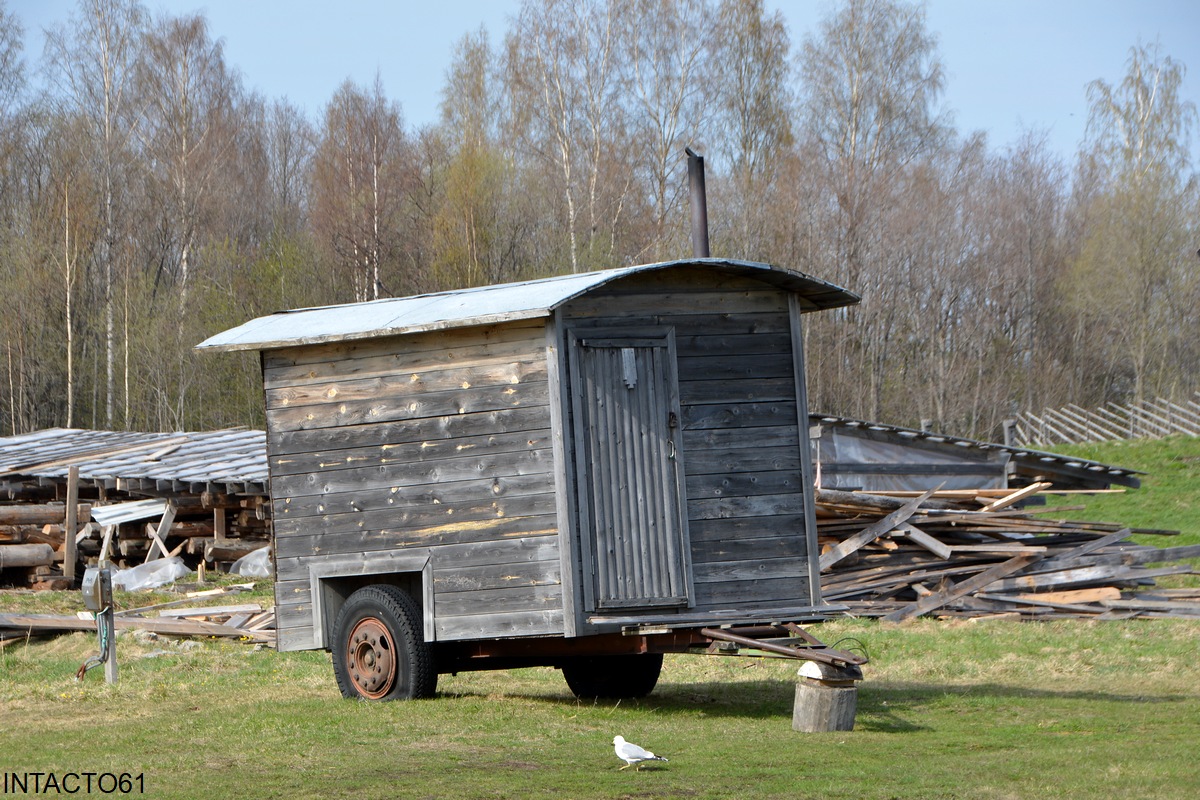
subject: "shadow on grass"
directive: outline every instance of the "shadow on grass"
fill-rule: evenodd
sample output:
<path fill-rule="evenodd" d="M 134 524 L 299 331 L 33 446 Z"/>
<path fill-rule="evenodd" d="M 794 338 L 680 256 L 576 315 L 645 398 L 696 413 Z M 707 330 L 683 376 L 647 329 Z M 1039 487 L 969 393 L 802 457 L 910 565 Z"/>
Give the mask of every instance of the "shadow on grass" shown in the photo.
<path fill-rule="evenodd" d="M 1186 702 L 1195 698 L 1175 695 L 1153 696 L 1074 690 L 1049 690 L 999 684 L 958 685 L 916 684 L 895 683 L 872 685 L 868 682 L 861 687 L 858 698 L 856 730 L 897 733 L 920 731 L 929 729 L 914 722 L 912 718 L 921 715 L 923 707 L 953 705 L 1002 704 L 1006 702 L 1016 705 L 1028 703 L 1041 707 L 1057 704 L 1095 703 L 1166 704 Z"/>
<path fill-rule="evenodd" d="M 1188 696 L 1153 696 L 1086 691 L 1034 689 L 1002 684 L 954 685 L 890 683 L 877 685 L 868 681 L 860 686 L 857 702 L 856 730 L 889 733 L 904 733 L 930 730 L 916 721 L 927 707 L 960 704 L 1031 704 L 1042 707 L 1052 704 L 1096 703 L 1167 704 L 1186 702 L 1195 699 Z M 791 717 L 796 683 L 787 680 L 765 679 L 758 681 L 723 682 L 675 683 L 660 687 L 648 697 L 636 699 L 583 701 L 568 694 L 538 694 L 515 692 L 506 695 L 520 700 L 558 705 L 617 709 L 622 707 L 649 710 L 659 713 L 759 719 Z M 451 693 L 445 696 L 490 696 L 487 692 L 468 691 Z"/>

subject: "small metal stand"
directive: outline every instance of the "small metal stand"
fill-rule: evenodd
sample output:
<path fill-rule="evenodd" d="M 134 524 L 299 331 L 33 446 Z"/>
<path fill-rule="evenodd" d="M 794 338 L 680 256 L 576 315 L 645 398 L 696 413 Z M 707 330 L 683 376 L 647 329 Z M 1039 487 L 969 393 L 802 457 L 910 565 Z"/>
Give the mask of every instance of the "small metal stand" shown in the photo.
<path fill-rule="evenodd" d="M 85 605 L 88 610 L 95 612 L 100 651 L 99 655 L 88 658 L 76 673 L 76 679 L 81 681 L 90 669 L 104 664 L 106 683 L 116 684 L 118 674 L 115 639 L 115 615 L 113 606 L 111 572 L 108 567 L 100 568 L 93 568 L 86 569 L 82 583 L 82 589 Z"/>

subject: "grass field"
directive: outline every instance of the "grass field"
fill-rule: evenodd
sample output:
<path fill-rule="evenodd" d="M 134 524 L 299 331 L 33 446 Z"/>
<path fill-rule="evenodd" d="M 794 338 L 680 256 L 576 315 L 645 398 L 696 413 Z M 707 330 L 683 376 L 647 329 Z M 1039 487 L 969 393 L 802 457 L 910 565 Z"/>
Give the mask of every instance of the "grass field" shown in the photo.
<path fill-rule="evenodd" d="M 282 797 L 449 798 L 1195 798 L 1200 792 L 1193 754 L 1200 735 L 1200 621 L 945 622 L 922 620 L 899 626 L 843 619 L 818 630 L 827 643 L 865 648 L 870 656 L 854 732 L 804 735 L 790 729 L 796 663 L 779 660 L 681 656 L 668 659 L 658 690 L 644 701 L 581 704 L 570 695 L 557 671 L 542 669 L 443 676 L 436 700 L 372 705 L 340 700 L 325 653 L 281 654 L 244 644 L 119 637 L 120 682 L 108 687 L 96 672 L 77 684 L 73 672 L 95 649 L 94 637 L 83 634 L 16 642 L 0 650 L 0 770 L 6 774 L 107 772 L 144 776 L 132 793 L 163 798 Z M 1185 530 L 1162 545 L 1199 541 L 1200 443 L 1190 440 L 1090 456 L 1153 473 L 1141 491 L 1103 500 L 1114 505 L 1085 513 L 1138 526 Z M 618 733 L 671 759 L 664 765 L 620 772 L 609 742 Z M 66 593 L 49 593 L 38 601 L 24 595 L 0 595 L 0 610 L 65 610 L 81 603 Z"/>
<path fill-rule="evenodd" d="M 1141 487 L 1122 494 L 1072 498 L 1070 502 L 1085 504 L 1085 510 L 1066 512 L 1066 516 L 1077 519 L 1115 521 L 1135 527 L 1177 530 L 1181 535 L 1169 539 L 1155 536 L 1140 539 L 1145 543 L 1163 546 L 1200 544 L 1200 438 L 1178 436 L 1163 440 L 1144 440 L 1095 444 L 1056 448 L 1056 452 L 1083 457 L 1110 464 L 1142 471 Z"/>

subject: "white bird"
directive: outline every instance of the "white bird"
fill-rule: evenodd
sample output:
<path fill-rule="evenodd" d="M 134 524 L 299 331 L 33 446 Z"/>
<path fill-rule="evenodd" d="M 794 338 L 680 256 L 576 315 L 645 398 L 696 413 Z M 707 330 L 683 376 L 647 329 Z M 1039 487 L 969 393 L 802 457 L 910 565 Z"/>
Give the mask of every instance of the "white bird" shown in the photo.
<path fill-rule="evenodd" d="M 614 749 L 617 757 L 625 761 L 626 765 L 620 768 L 620 771 L 630 766 L 634 766 L 636 771 L 640 769 L 640 763 L 646 761 L 657 761 L 668 762 L 667 758 L 656 755 L 635 744 L 626 741 L 622 736 L 618 735 L 613 738 Z"/>

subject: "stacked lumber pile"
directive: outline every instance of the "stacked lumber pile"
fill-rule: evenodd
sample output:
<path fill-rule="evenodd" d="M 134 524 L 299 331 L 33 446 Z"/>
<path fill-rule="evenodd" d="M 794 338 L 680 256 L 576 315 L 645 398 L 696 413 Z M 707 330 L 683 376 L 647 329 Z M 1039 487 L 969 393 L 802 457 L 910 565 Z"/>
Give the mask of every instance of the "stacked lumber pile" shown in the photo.
<path fill-rule="evenodd" d="M 70 583 L 63 570 L 67 554 L 66 540 L 67 508 L 64 503 L 22 503 L 0 505 L 0 579 L 5 584 L 38 589 L 66 589 Z M 89 522 L 91 505 L 79 504 L 76 508 L 75 524 L 85 525 Z"/>
<path fill-rule="evenodd" d="M 997 499 L 934 497 L 932 490 L 912 499 L 818 489 L 817 500 L 822 596 L 830 604 L 846 606 L 851 614 L 899 622 L 926 614 L 952 618 L 1011 617 L 1123 619 L 1133 617 L 1200 617 L 1200 589 L 1155 589 L 1154 578 L 1195 572 L 1193 566 L 1180 560 L 1200 557 L 1200 546 L 1162 548 L 1130 542 L 1131 534 L 1172 535 L 1174 531 L 1123 528 L 1112 524 L 1045 519 L 1014 506 L 1047 486 L 1041 483 Z M 1040 509 L 1041 514 L 1065 509 Z"/>

